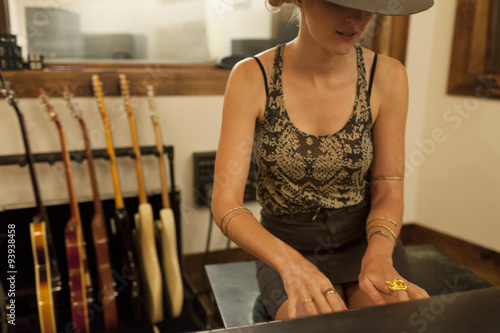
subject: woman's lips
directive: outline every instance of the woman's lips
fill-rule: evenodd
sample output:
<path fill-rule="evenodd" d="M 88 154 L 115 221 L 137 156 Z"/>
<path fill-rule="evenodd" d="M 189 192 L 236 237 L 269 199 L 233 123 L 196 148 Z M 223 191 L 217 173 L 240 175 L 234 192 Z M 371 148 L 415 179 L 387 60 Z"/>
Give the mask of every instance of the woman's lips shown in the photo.
<path fill-rule="evenodd" d="M 336 32 L 341 39 L 345 41 L 352 41 L 354 39 L 357 34 L 356 32 L 348 32 L 336 31 Z"/>

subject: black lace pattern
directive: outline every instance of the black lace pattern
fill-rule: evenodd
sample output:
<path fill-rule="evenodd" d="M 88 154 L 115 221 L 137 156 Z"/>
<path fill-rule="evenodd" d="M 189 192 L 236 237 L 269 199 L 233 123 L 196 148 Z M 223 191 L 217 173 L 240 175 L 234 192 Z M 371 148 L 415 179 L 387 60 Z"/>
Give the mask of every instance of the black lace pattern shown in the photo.
<path fill-rule="evenodd" d="M 361 46 L 357 45 L 358 89 L 353 112 L 345 126 L 339 131 L 331 135 L 321 136 L 310 135 L 301 131 L 290 121 L 284 103 L 281 78 L 282 72 L 282 54 L 284 45 L 279 45 L 276 51 L 267 104 L 263 121 L 257 121 L 254 146 L 254 158 L 257 180 L 257 193 L 258 201 L 266 212 L 273 215 L 279 215 L 310 212 L 320 207 L 327 208 L 340 208 L 357 204 L 365 198 L 368 190 L 368 173 L 373 155 L 372 130 L 372 117 L 367 94 L 366 73 Z"/>

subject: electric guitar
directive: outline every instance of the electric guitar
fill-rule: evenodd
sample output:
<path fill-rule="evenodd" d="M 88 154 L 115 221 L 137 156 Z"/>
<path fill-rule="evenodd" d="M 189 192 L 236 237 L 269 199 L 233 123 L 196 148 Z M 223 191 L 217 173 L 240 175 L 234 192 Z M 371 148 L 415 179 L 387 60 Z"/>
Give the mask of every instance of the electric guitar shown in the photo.
<path fill-rule="evenodd" d="M 56 313 L 57 304 L 55 294 L 62 290 L 62 285 L 59 267 L 55 253 L 55 248 L 49 223 L 45 209 L 42 203 L 35 170 L 34 160 L 31 151 L 23 115 L 16 104 L 14 91 L 10 89 L 8 82 L 6 82 L 0 71 L 1 90 L 7 101 L 14 109 L 18 117 L 21 129 L 25 151 L 36 203 L 36 215 L 30 225 L 30 234 L 34 264 L 36 292 L 40 329 L 42 333 L 49 332 L 56 332 L 57 327 L 56 320 Z"/>
<path fill-rule="evenodd" d="M 115 330 L 118 326 L 118 318 L 116 301 L 115 297 L 114 282 L 111 269 L 108 240 L 103 212 L 98 190 L 97 182 L 92 153 L 86 125 L 82 117 L 81 112 L 76 106 L 72 98 L 72 94 L 67 86 L 65 86 L 63 94 L 72 116 L 77 119 L 82 130 L 83 137 L 93 196 L 94 213 L 91 224 L 92 230 L 93 243 L 95 251 L 95 261 L 97 265 L 97 269 L 99 285 L 99 290 L 98 294 L 100 303 L 102 306 L 104 321 L 105 330 Z"/>
<path fill-rule="evenodd" d="M 149 99 L 150 112 L 155 132 L 158 155 L 159 166 L 162 194 L 162 208 L 160 212 L 160 220 L 155 222 L 156 229 L 156 233 L 158 240 L 162 265 L 164 282 L 163 283 L 168 295 L 170 315 L 177 318 L 182 312 L 184 293 L 181 272 L 178 258 L 175 219 L 173 212 L 170 206 L 164 157 L 162 136 L 156 107 L 154 89 L 152 85 L 148 85 L 147 88 Z"/>
<path fill-rule="evenodd" d="M 135 238 L 140 260 L 140 268 L 147 311 L 151 323 L 158 323 L 163 321 L 163 295 L 162 276 L 155 242 L 154 223 L 154 217 L 152 207 L 147 200 L 141 164 L 141 154 L 138 142 L 134 116 L 131 108 L 129 88 L 127 79 L 124 74 L 119 75 L 121 92 L 124 98 L 125 106 L 130 126 L 133 151 L 135 155 L 135 163 L 137 175 L 139 196 L 139 209 L 135 216 L 136 233 Z"/>
<path fill-rule="evenodd" d="M 87 297 L 87 288 L 89 275 L 85 268 L 85 262 L 86 256 L 84 247 L 83 232 L 80 217 L 79 209 L 75 193 L 70 162 L 70 158 L 66 143 L 65 133 L 59 120 L 57 115 L 53 109 L 43 88 L 39 88 L 40 95 L 50 116 L 57 126 L 61 142 L 61 148 L 70 203 L 70 217 L 65 228 L 65 242 L 69 284 L 71 307 L 71 315 L 73 323 L 73 330 L 79 332 L 90 332 Z"/>
<path fill-rule="evenodd" d="M 124 203 L 120 188 L 116 163 L 116 158 L 113 145 L 109 121 L 107 116 L 103 98 L 102 85 L 98 75 L 92 75 L 92 81 L 93 89 L 97 100 L 105 131 L 112 178 L 115 195 L 115 210 L 113 219 L 111 221 L 111 227 L 113 235 L 111 250 L 111 254 L 114 270 L 121 275 L 117 278 L 117 289 L 125 291 L 118 294 L 117 303 L 119 307 L 120 316 L 126 320 L 130 319 L 134 322 L 139 322 L 142 318 L 142 302 L 140 289 L 141 287 L 139 274 L 137 266 L 137 256 L 134 248 L 132 236 L 132 229 Z"/>

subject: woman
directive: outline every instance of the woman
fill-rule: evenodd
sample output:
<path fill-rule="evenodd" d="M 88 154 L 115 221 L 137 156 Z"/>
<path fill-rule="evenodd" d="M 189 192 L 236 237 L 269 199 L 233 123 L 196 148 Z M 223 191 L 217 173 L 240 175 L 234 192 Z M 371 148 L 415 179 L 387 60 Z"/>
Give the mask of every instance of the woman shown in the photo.
<path fill-rule="evenodd" d="M 358 0 L 290 0 L 300 11 L 300 27 L 298 37 L 290 42 L 238 63 L 230 75 L 225 96 L 221 134 L 216 162 L 212 210 L 216 223 L 225 235 L 242 248 L 257 257 L 257 274 L 262 301 L 273 318 L 282 319 L 321 314 L 428 297 L 425 291 L 408 281 L 408 267 L 404 250 L 398 239 L 403 211 L 404 139 L 408 100 L 408 87 L 405 69 L 399 61 L 383 56 L 378 56 L 356 44 L 374 13 L 401 15 L 422 11 L 432 6 L 433 0 L 368 1 Z M 262 207 L 260 224 L 243 205 L 243 196 L 252 154 L 256 170 L 258 200 Z M 281 5 L 284 0 L 272 0 L 271 5 Z"/>

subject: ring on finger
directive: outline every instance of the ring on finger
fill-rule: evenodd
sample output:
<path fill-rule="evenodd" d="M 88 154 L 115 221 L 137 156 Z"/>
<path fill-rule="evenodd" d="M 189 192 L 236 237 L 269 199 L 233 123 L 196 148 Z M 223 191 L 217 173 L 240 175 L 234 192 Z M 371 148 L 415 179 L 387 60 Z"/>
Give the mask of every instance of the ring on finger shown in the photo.
<path fill-rule="evenodd" d="M 333 288 L 329 288 L 325 290 L 324 289 L 323 293 L 325 297 L 329 294 L 332 293 L 336 293 L 336 290 Z"/>
<path fill-rule="evenodd" d="M 391 280 L 385 281 L 391 293 L 395 291 L 403 291 L 407 290 L 407 286 L 404 280 L 398 279 L 395 279 Z"/>
<path fill-rule="evenodd" d="M 304 304 L 310 302 L 312 302 L 312 299 L 308 298 L 303 301 Z"/>

